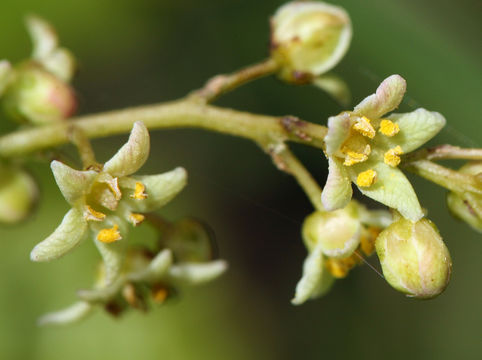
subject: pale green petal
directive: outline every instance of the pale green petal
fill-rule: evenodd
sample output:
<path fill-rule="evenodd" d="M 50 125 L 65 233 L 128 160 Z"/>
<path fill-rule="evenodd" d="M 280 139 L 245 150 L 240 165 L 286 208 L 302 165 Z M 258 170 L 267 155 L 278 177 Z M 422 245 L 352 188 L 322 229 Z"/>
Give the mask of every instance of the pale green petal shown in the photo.
<path fill-rule="evenodd" d="M 333 281 L 332 277 L 328 275 L 324 265 L 323 255 L 320 248 L 316 247 L 306 258 L 303 265 L 303 273 L 302 277 L 296 286 L 295 295 L 291 302 L 295 305 L 299 305 L 312 298 L 321 296 L 329 290 Z"/>
<path fill-rule="evenodd" d="M 150 148 L 150 143 L 148 130 L 142 122 L 138 121 L 134 125 L 128 140 L 110 160 L 105 163 L 103 170 L 115 177 L 120 177 L 133 174 L 143 166 L 148 157 Z"/>
<path fill-rule="evenodd" d="M 330 74 L 326 74 L 316 78 L 312 82 L 312 84 L 328 93 L 331 97 L 335 99 L 341 106 L 345 107 L 349 105 L 351 100 L 351 93 L 349 88 L 346 82 L 340 77 L 332 73 Z"/>
<path fill-rule="evenodd" d="M 5 60 L 1 60 L 0 63 L 0 98 L 3 93 L 8 85 L 9 84 L 12 72 L 11 66 L 9 62 Z"/>
<path fill-rule="evenodd" d="M 77 200 L 88 193 L 92 184 L 96 180 L 98 173 L 92 170 L 84 171 L 75 170 L 64 164 L 55 160 L 51 164 L 51 168 L 58 186 L 64 197 L 70 204 L 74 204 Z"/>
<path fill-rule="evenodd" d="M 363 194 L 391 208 L 398 210 L 404 217 L 413 221 L 417 221 L 424 216 L 416 194 L 410 183 L 403 173 L 398 168 L 394 168 L 382 163 L 367 162 L 359 165 L 353 166 L 350 172 L 353 181 L 356 183 L 357 173 L 370 169 L 376 170 L 377 176 L 377 181 L 369 187 L 358 187 Z"/>
<path fill-rule="evenodd" d="M 152 260 L 148 266 L 148 267 L 140 271 L 131 274 L 127 277 L 133 281 L 155 281 L 160 280 L 163 275 L 166 274 L 173 262 L 173 255 L 171 249 L 165 249 L 158 254 Z"/>
<path fill-rule="evenodd" d="M 52 234 L 42 242 L 35 246 L 30 255 L 31 261 L 49 261 L 63 256 L 81 242 L 87 233 L 88 227 L 87 222 L 84 218 L 82 212 L 77 208 L 72 208 L 65 216 L 62 221 L 62 222 Z"/>
<path fill-rule="evenodd" d="M 148 212 L 156 210 L 162 207 L 172 199 L 183 189 L 187 182 L 187 171 L 183 168 L 179 167 L 171 171 L 157 175 L 140 176 L 132 177 L 135 181 L 140 182 L 145 186 L 146 199 L 128 199 L 129 205 L 133 210 L 140 212 Z"/>
<path fill-rule="evenodd" d="M 361 116 L 365 116 L 371 119 L 377 119 L 383 116 L 383 115 L 392 111 L 398 107 L 402 100 L 406 90 L 406 81 L 399 75 L 391 75 L 382 82 L 377 89 L 375 94 L 373 94 L 367 97 L 355 107 L 354 112 Z"/>
<path fill-rule="evenodd" d="M 340 161 L 331 157 L 329 159 L 329 172 L 327 181 L 321 195 L 321 200 L 324 207 L 327 211 L 330 211 L 343 208 L 348 204 L 352 196 L 352 188 L 349 176 L 341 161 Z"/>
<path fill-rule="evenodd" d="M 27 29 L 30 35 L 31 39 L 33 43 L 33 49 L 32 56 L 34 59 L 41 60 L 52 53 L 56 49 L 58 44 L 58 40 L 57 35 L 53 27 L 47 22 L 41 18 L 37 16 L 31 15 L 26 18 Z"/>
<path fill-rule="evenodd" d="M 118 277 L 117 279 L 108 285 L 97 288 L 86 290 L 79 290 L 77 293 L 78 297 L 83 300 L 92 303 L 105 303 L 114 298 L 120 291 L 122 287 L 126 282 L 125 277 Z"/>
<path fill-rule="evenodd" d="M 335 155 L 340 149 L 342 145 L 350 134 L 350 128 L 354 122 L 351 118 L 349 112 L 344 112 L 336 116 L 330 117 L 328 120 L 328 131 L 326 136 L 324 140 L 326 145 L 326 153 L 330 156 Z"/>
<path fill-rule="evenodd" d="M 88 302 L 80 301 L 65 309 L 55 312 L 47 314 L 41 317 L 38 321 L 38 326 L 51 325 L 64 325 L 72 323 L 82 319 L 89 315 L 93 307 Z"/>
<path fill-rule="evenodd" d="M 407 153 L 418 148 L 432 138 L 445 126 L 446 122 L 445 118 L 440 113 L 427 111 L 426 109 L 420 108 L 412 112 L 401 114 L 391 114 L 388 118 L 399 125 L 400 130 L 399 133 L 390 139 L 394 143 L 401 146 L 402 150 Z"/>
<path fill-rule="evenodd" d="M 228 266 L 224 260 L 216 260 L 206 263 L 190 263 L 186 262 L 171 266 L 169 269 L 169 278 L 175 282 L 179 282 L 188 285 L 193 285 L 208 282 L 216 278 L 225 272 Z"/>
<path fill-rule="evenodd" d="M 54 50 L 51 54 L 42 61 L 43 66 L 57 77 L 65 82 L 69 82 L 72 78 L 75 72 L 76 64 L 75 58 L 71 52 L 64 48 L 60 48 Z"/>

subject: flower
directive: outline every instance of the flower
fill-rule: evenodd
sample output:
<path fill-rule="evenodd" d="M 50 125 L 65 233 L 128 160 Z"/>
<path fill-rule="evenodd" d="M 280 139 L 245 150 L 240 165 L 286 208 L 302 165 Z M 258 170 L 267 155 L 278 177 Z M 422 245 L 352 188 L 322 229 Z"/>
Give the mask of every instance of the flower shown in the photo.
<path fill-rule="evenodd" d="M 450 279 L 452 265 L 450 255 L 437 229 L 433 223 L 425 218 L 415 222 L 406 219 L 400 218 L 379 234 L 376 243 L 376 249 L 386 281 L 397 290 L 405 293 L 409 296 L 423 299 L 432 298 L 440 294 L 446 287 Z"/>
<path fill-rule="evenodd" d="M 291 2 L 280 7 L 271 19 L 271 56 L 282 66 L 280 75 L 284 80 L 297 83 L 309 81 L 313 78 L 325 73 L 331 69 L 343 58 L 350 44 L 352 33 L 351 22 L 349 16 L 343 8 L 322 2 L 315 1 Z"/>
<path fill-rule="evenodd" d="M 155 254 L 145 248 L 134 248 L 127 253 L 125 263 L 117 279 L 113 282 L 107 282 L 105 265 L 100 267 L 97 281 L 93 289 L 78 291 L 80 300 L 68 308 L 42 316 L 39 320 L 39 325 L 56 324 L 66 324 L 80 320 L 90 314 L 96 306 L 104 306 L 106 310 L 116 315 L 130 307 L 144 310 L 148 308 L 147 299 L 148 295 L 154 304 L 162 304 L 175 293 L 179 287 L 197 285 L 211 281 L 223 274 L 227 268 L 227 263 L 222 260 L 214 260 L 206 258 L 198 259 L 194 261 L 181 257 L 169 248 L 163 248 Z M 167 234 L 164 240 L 171 244 L 176 242 L 178 249 L 186 246 L 193 249 L 193 241 L 199 244 L 204 242 L 202 231 L 196 235 L 200 239 L 196 240 L 191 236 L 180 238 L 179 232 Z M 188 254 L 189 259 L 193 254 Z M 179 231 L 185 232 L 185 228 Z"/>
<path fill-rule="evenodd" d="M 302 229 L 302 236 L 309 253 L 303 265 L 303 275 L 296 287 L 295 296 L 291 303 L 298 305 L 309 299 L 313 299 L 324 295 L 331 287 L 335 278 L 343 278 L 348 274 L 349 270 L 362 261 L 360 253 L 370 256 L 374 251 L 375 240 L 380 230 L 391 223 L 391 217 L 387 211 L 369 211 L 362 205 L 353 200 L 344 208 L 329 212 L 316 211 L 305 219 Z"/>
<path fill-rule="evenodd" d="M 445 125 L 445 119 L 440 113 L 430 112 L 421 108 L 409 113 L 384 115 L 396 109 L 402 100 L 406 89 L 406 82 L 400 75 L 392 75 L 383 81 L 374 94 L 367 97 L 351 111 L 346 111 L 328 119 L 328 132 L 325 138 L 326 152 L 329 162 L 329 175 L 322 193 L 322 203 L 327 210 L 343 209 L 352 197 L 351 181 L 355 183 L 363 194 L 371 198 L 399 211 L 403 216 L 413 221 L 417 221 L 424 215 L 415 193 L 410 183 L 398 167 L 402 155 L 414 150 L 435 136 Z"/>
<path fill-rule="evenodd" d="M 47 261 L 61 257 L 75 247 L 90 233 L 102 256 L 106 267 L 106 278 L 108 283 L 113 282 L 119 274 L 125 254 L 128 237 L 129 226 L 138 226 L 144 219 L 143 213 L 154 211 L 170 201 L 186 185 L 186 172 L 182 167 L 163 174 L 146 176 L 132 176 L 145 162 L 149 153 L 149 134 L 143 122 L 136 122 L 126 144 L 109 160 L 100 169 L 76 170 L 58 161 L 52 161 L 51 166 L 56 181 L 64 197 L 72 207 L 65 216 L 62 222 L 54 232 L 31 251 L 32 261 Z"/>

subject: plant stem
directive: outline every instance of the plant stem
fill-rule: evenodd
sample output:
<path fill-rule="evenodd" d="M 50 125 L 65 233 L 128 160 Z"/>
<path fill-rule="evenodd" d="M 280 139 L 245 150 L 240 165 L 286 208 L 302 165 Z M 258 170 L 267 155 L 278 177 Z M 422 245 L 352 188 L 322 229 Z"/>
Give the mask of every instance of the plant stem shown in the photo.
<path fill-rule="evenodd" d="M 408 154 L 404 159 L 405 162 L 412 162 L 423 159 L 428 160 L 455 159 L 476 160 L 482 160 L 482 149 L 470 148 L 462 148 L 454 146 L 448 144 L 444 144 L 431 148 L 421 149 L 412 153 Z"/>
<path fill-rule="evenodd" d="M 482 189 L 474 176 L 456 171 L 442 166 L 427 160 L 420 160 L 418 161 L 412 162 L 406 165 L 405 168 L 416 174 L 441 186 L 452 191 L 464 193 L 465 192 L 472 192 L 476 194 L 482 194 Z"/>
<path fill-rule="evenodd" d="M 305 193 L 315 209 L 319 211 L 325 211 L 325 210 L 321 202 L 321 195 L 322 189 L 314 179 L 309 172 L 299 160 L 284 143 L 260 143 L 258 144 L 271 156 L 274 163 L 278 169 L 287 173 L 295 177 L 295 178 Z"/>
<path fill-rule="evenodd" d="M 74 125 L 76 124 L 71 124 L 72 126 L 67 130 L 69 139 L 71 143 L 75 145 L 78 151 L 79 155 L 81 159 L 84 170 L 94 167 L 98 167 L 100 170 L 101 166 L 96 160 L 95 154 L 90 141 L 83 131 Z"/>
<path fill-rule="evenodd" d="M 193 99 L 199 99 L 207 103 L 213 101 L 221 95 L 233 90 L 249 82 L 272 74 L 278 70 L 279 64 L 271 58 L 269 58 L 264 61 L 250 66 L 230 74 L 223 74 L 215 76 L 206 82 L 203 88 L 193 92 L 190 96 Z"/>
<path fill-rule="evenodd" d="M 253 114 L 194 102 L 188 99 L 178 101 L 154 105 L 150 105 L 103 113 L 78 117 L 62 123 L 21 130 L 0 137 L 0 157 L 8 157 L 24 155 L 42 149 L 54 147 L 69 142 L 68 128 L 73 124 L 85 134 L 90 139 L 126 133 L 130 131 L 135 121 L 142 121 L 150 129 L 158 129 L 192 127 L 205 129 L 250 139 L 256 141 L 269 139 L 280 142 L 287 140 L 302 143 L 323 149 L 324 144 L 323 140 L 327 131 L 326 127 L 289 117 L 283 118 Z"/>

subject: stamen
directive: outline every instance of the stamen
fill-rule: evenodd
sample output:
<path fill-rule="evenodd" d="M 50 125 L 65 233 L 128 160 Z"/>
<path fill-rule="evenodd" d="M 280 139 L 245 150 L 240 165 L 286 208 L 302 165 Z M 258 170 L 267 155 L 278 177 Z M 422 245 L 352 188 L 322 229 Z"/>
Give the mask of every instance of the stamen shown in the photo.
<path fill-rule="evenodd" d="M 122 194 L 118 185 L 118 178 L 115 178 L 111 180 L 106 182 L 109 188 L 114 195 L 114 196 L 116 200 L 120 200 L 122 196 Z"/>
<path fill-rule="evenodd" d="M 369 138 L 372 139 L 374 138 L 376 133 L 375 130 L 371 124 L 370 119 L 364 116 L 360 118 L 359 118 L 357 122 L 353 125 L 353 128 L 364 136 Z"/>
<path fill-rule="evenodd" d="M 138 226 L 139 225 L 144 221 L 145 217 L 144 215 L 137 213 L 131 213 L 129 216 L 129 220 L 134 226 Z"/>
<path fill-rule="evenodd" d="M 368 187 L 372 185 L 376 182 L 377 176 L 377 172 L 371 169 L 370 169 L 365 171 L 358 174 L 356 182 L 358 186 L 364 187 Z"/>
<path fill-rule="evenodd" d="M 384 155 L 384 163 L 390 166 L 394 167 L 398 166 L 401 161 L 401 159 L 399 155 L 403 154 L 403 151 L 401 147 L 397 145 L 396 147 L 387 151 Z"/>
<path fill-rule="evenodd" d="M 364 149 L 362 154 L 348 149 L 346 147 L 341 150 L 346 154 L 346 155 L 344 163 L 345 166 L 351 166 L 357 163 L 359 163 L 363 162 L 367 160 L 370 153 L 371 153 L 371 149 L 370 145 L 367 144 Z"/>
<path fill-rule="evenodd" d="M 389 120 L 385 119 L 383 119 L 380 124 L 380 128 L 379 131 L 384 135 L 391 137 L 397 134 L 400 130 L 399 125 Z"/>
<path fill-rule="evenodd" d="M 147 198 L 147 194 L 145 194 L 145 187 L 141 182 L 137 182 L 135 183 L 135 187 L 134 194 L 130 197 L 138 200 L 142 200 Z"/>
<path fill-rule="evenodd" d="M 360 241 L 360 247 L 363 252 L 364 253 L 368 256 L 369 256 L 373 254 L 375 250 L 375 242 L 377 237 L 381 230 L 375 227 L 372 226 L 367 229 L 366 229 L 364 234 L 361 236 Z"/>
<path fill-rule="evenodd" d="M 86 208 L 84 212 L 84 218 L 87 220 L 97 221 L 101 221 L 105 219 L 106 215 L 106 214 L 103 213 L 95 210 L 90 206 L 86 204 Z"/>
<path fill-rule="evenodd" d="M 167 298 L 169 294 L 169 292 L 167 288 L 161 285 L 157 285 L 152 288 L 152 297 L 155 302 L 159 304 L 162 304 Z"/>
<path fill-rule="evenodd" d="M 112 228 L 102 229 L 97 235 L 97 240 L 98 240 L 104 243 L 111 243 L 122 239 L 122 238 L 118 230 L 118 226 L 116 223 Z"/>

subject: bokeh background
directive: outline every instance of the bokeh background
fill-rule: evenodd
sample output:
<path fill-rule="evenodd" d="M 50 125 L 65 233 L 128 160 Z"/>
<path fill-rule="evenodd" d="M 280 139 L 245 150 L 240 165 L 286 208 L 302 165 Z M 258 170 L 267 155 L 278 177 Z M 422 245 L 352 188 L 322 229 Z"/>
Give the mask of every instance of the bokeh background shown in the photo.
<path fill-rule="evenodd" d="M 296 308 L 289 304 L 306 254 L 300 238 L 300 223 L 313 209 L 293 179 L 275 169 L 268 158 L 249 141 L 196 130 L 174 130 L 152 133 L 152 155 L 142 172 L 155 173 L 181 165 L 190 171 L 189 187 L 161 213 L 173 220 L 190 214 L 208 221 L 215 230 L 221 256 L 230 262 L 229 272 L 213 284 L 181 292 L 179 299 L 146 314 L 131 312 L 117 320 L 100 311 L 78 325 L 60 328 L 38 328 L 34 323 L 41 314 L 73 303 L 76 289 L 90 286 L 98 256 L 92 244 L 87 241 L 70 255 L 50 264 L 32 264 L 27 257 L 32 247 L 55 229 L 67 209 L 46 163 L 31 161 L 28 165 L 39 181 L 42 191 L 37 213 L 18 227 L 0 227 L 0 359 L 320 359 L 324 358 L 393 359 L 479 359 L 482 352 L 482 297 L 481 272 L 482 238 L 466 226 L 450 217 L 445 205 L 445 191 L 423 180 L 412 178 L 423 205 L 429 209 L 429 217 L 438 225 L 451 252 L 454 264 L 452 281 L 444 294 L 432 301 L 411 300 L 393 290 L 367 265 L 355 269 L 346 280 L 338 281 L 328 296 Z M 260 60 L 267 56 L 268 18 L 283 1 L 259 0 L 102 0 L 0 0 L 0 57 L 18 61 L 30 53 L 30 44 L 22 22 L 24 14 L 35 13 L 47 18 L 57 27 L 63 44 L 75 52 L 81 66 L 74 84 L 79 94 L 81 114 L 169 100 L 181 97 L 216 73 L 227 72 Z M 421 106 L 444 113 L 449 124 L 434 142 L 476 147 L 481 145 L 480 97 L 481 91 L 480 2 L 476 0 L 445 1 L 441 0 L 365 1 L 334 1 L 344 6 L 352 16 L 354 35 L 351 51 L 336 69 L 350 84 L 355 102 L 374 91 L 380 80 L 395 72 L 408 79 L 408 95 L 400 110 L 408 111 Z M 276 115 L 293 114 L 320 124 L 342 109 L 326 95 L 313 87 L 293 87 L 268 77 L 224 97 L 218 104 L 250 111 Z M 294 150 L 322 184 L 325 180 L 327 163 L 317 150 L 295 146 Z M 101 161 L 109 158 L 126 137 L 122 136 L 94 142 Z M 1 117 L 0 130 L 10 128 Z"/>

